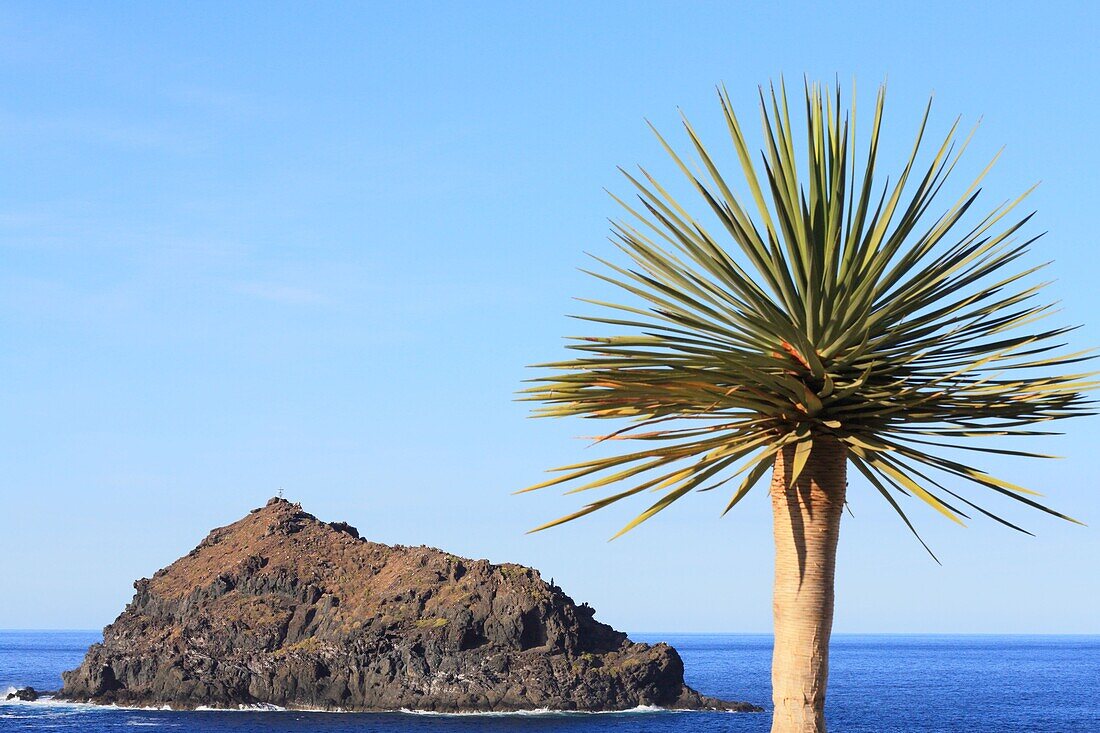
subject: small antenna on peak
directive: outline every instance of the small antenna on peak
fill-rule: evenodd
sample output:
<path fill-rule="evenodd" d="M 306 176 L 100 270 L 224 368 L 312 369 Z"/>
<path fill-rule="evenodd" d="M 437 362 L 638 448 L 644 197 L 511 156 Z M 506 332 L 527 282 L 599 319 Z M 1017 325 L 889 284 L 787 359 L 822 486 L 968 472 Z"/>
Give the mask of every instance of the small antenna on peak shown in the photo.
<path fill-rule="evenodd" d="M 282 499 L 284 495 L 284 489 L 280 486 L 277 493 L 277 498 Z"/>

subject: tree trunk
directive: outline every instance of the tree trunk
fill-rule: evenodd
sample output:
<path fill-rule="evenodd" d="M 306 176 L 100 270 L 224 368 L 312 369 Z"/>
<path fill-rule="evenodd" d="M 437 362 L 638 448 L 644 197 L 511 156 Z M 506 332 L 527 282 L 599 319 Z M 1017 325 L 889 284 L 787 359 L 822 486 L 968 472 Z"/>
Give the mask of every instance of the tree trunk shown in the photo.
<path fill-rule="evenodd" d="M 835 558 L 846 489 L 846 449 L 840 442 L 830 437 L 817 437 L 806 465 L 794 485 L 790 487 L 795 448 L 787 448 L 777 455 L 771 482 L 775 549 L 775 573 L 773 599 L 774 633 L 775 637 L 772 666 L 773 712 L 772 733 L 826 733 L 824 709 L 828 670 L 828 655 L 833 616 Z"/>

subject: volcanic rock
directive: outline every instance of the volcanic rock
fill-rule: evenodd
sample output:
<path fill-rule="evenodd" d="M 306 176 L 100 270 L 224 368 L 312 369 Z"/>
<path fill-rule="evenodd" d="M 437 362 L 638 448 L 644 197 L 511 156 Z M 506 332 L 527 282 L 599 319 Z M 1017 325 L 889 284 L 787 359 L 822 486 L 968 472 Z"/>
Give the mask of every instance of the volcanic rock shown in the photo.
<path fill-rule="evenodd" d="M 21 701 L 30 702 L 36 701 L 39 697 L 39 693 L 32 687 L 19 688 L 13 692 L 7 694 L 5 700 L 11 700 L 16 699 Z"/>
<path fill-rule="evenodd" d="M 92 645 L 80 667 L 64 674 L 63 698 L 88 702 L 177 707 L 235 707 L 268 704 L 297 709 L 474 711 L 559 710 L 619 710 L 644 705 L 689 709 L 756 710 L 753 706 L 705 697 L 684 685 L 682 660 L 672 646 L 632 643 L 626 635 L 594 619 L 594 611 L 543 581 L 536 569 L 464 559 L 433 548 L 392 546 L 367 541 L 346 523 L 325 523 L 285 500 L 275 499 L 233 524 L 212 531 L 193 551 L 147 579 L 135 581 L 136 595 L 119 617 L 104 630 L 104 642 Z"/>

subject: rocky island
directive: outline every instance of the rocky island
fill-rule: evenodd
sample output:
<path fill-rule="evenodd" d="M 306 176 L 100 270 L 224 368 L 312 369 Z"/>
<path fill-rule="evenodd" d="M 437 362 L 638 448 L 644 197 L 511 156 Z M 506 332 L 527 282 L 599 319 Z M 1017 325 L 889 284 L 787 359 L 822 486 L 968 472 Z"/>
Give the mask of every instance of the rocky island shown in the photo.
<path fill-rule="evenodd" d="M 625 634 L 595 620 L 593 608 L 575 601 L 528 567 L 461 558 L 433 548 L 393 546 L 367 541 L 349 524 L 323 522 L 284 499 L 274 499 L 239 521 L 211 532 L 193 551 L 148 578 L 136 581 L 134 599 L 104 633 L 103 643 L 92 645 L 79 668 L 63 674 L 62 698 L 79 701 L 186 708 L 204 706 L 225 708 L 266 704 L 299 709 L 345 710 L 512 711 L 536 709 L 589 711 L 630 709 L 638 706 L 747 711 L 759 708 L 705 697 L 683 684 L 683 663 L 672 646 L 632 643 Z"/>

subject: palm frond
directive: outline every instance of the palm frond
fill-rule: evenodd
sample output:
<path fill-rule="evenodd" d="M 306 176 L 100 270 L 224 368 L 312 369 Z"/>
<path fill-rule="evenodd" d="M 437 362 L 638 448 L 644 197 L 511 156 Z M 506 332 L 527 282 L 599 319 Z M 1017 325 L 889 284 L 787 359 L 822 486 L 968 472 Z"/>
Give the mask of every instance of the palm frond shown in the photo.
<path fill-rule="evenodd" d="M 1032 214 L 1016 214 L 1030 190 L 965 226 L 995 157 L 934 220 L 928 214 L 962 156 L 974 131 L 959 143 L 957 120 L 922 165 L 932 104 L 923 112 L 911 150 L 893 184 L 876 184 L 886 88 L 879 88 L 862 165 L 855 134 L 855 110 L 843 109 L 839 90 L 807 84 L 805 91 L 805 148 L 799 159 L 785 86 L 759 90 L 764 146 L 756 163 L 725 87 L 717 94 L 738 165 L 733 174 L 752 200 L 743 199 L 686 117 L 683 122 L 693 161 L 652 130 L 701 203 L 695 216 L 646 170 L 623 173 L 636 195 L 636 203 L 612 195 L 631 219 L 613 222 L 612 241 L 627 260 L 620 264 L 600 257 L 590 274 L 632 296 L 624 304 L 587 300 L 601 312 L 574 317 L 619 331 L 618 335 L 571 337 L 574 358 L 538 365 L 549 372 L 532 380 L 520 399 L 537 402 L 536 416 L 627 420 L 628 424 L 595 440 L 635 440 L 646 447 L 557 469 L 557 476 L 525 490 L 573 483 L 575 493 L 630 481 L 630 487 L 537 529 L 569 521 L 645 491 L 659 491 L 661 497 L 622 530 L 631 529 L 692 491 L 709 491 L 745 473 L 725 510 L 736 504 L 772 466 L 779 451 L 793 445 L 793 482 L 807 462 L 816 438 L 828 435 L 846 445 L 851 462 L 917 533 L 893 494 L 916 496 L 955 522 L 967 517 L 956 502 L 1013 528 L 1020 528 L 943 483 L 949 481 L 986 489 L 1062 518 L 1071 519 L 1028 497 L 1033 493 L 939 454 L 940 448 L 1045 458 L 1037 453 L 966 443 L 976 438 L 1037 436 L 1036 423 L 1090 414 L 1096 373 L 1064 373 L 1067 366 L 1094 358 L 1091 352 L 1066 351 L 1066 328 L 1034 326 L 1052 314 L 1052 305 L 1035 302 L 1047 283 L 1025 284 L 1043 265 L 1021 266 L 1037 237 L 1021 237 Z"/>

